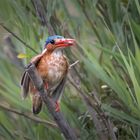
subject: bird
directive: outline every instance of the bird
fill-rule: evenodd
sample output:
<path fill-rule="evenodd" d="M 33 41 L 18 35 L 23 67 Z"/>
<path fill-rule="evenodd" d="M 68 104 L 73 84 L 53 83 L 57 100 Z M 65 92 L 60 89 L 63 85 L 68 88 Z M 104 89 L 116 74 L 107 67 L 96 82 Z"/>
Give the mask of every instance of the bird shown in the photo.
<path fill-rule="evenodd" d="M 64 86 L 65 85 L 68 72 L 69 66 L 68 58 L 64 55 L 64 48 L 66 48 L 70 46 L 74 46 L 75 42 L 75 39 L 68 38 L 64 38 L 63 36 L 58 35 L 54 35 L 48 37 L 45 43 L 42 53 L 39 54 L 35 56 L 31 59 L 30 64 L 34 64 L 37 70 L 43 81 L 44 86 L 48 94 L 47 94 L 55 103 L 55 110 L 56 112 L 60 111 L 60 103 L 63 92 Z M 33 114 L 37 114 L 41 112 L 43 102 L 40 95 L 39 91 L 37 91 L 37 90 L 33 84 L 31 79 L 30 79 L 29 75 L 26 70 L 25 70 L 22 76 L 20 84 L 21 86 L 21 95 L 24 100 L 28 95 L 29 94 L 31 95 L 32 103 L 32 110 Z"/>

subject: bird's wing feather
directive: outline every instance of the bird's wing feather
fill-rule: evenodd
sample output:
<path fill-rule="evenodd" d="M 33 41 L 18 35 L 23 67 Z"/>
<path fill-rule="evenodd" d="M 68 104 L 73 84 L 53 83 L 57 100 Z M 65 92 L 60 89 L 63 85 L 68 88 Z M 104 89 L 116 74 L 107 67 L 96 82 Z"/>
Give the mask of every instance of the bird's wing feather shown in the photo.
<path fill-rule="evenodd" d="M 21 79 L 20 83 L 21 87 L 23 84 L 26 72 L 24 72 Z"/>
<path fill-rule="evenodd" d="M 66 75 L 55 89 L 52 94 L 52 99 L 53 97 L 54 101 L 56 101 L 60 102 L 63 92 L 66 81 L 67 77 L 67 75 Z"/>
<path fill-rule="evenodd" d="M 30 81 L 31 81 L 29 76 L 27 72 L 25 70 L 21 79 L 21 95 L 23 99 L 27 97 L 29 90 Z M 33 64 L 35 64 L 37 66 L 38 63 L 43 55 L 43 54 L 43 53 L 36 56 L 33 58 L 32 59 L 30 63 Z"/>
<path fill-rule="evenodd" d="M 29 87 L 30 79 L 27 72 L 25 71 L 22 77 L 21 82 L 21 95 L 23 99 L 27 97 L 29 91 Z"/>

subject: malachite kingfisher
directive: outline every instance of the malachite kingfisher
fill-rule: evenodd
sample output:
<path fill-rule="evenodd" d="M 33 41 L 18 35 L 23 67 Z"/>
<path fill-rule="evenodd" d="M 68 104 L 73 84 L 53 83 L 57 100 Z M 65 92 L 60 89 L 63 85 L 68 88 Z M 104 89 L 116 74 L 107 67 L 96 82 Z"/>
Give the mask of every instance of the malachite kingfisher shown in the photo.
<path fill-rule="evenodd" d="M 63 36 L 55 35 L 53 36 L 48 37 L 44 46 L 44 49 L 41 54 L 38 55 L 32 58 L 30 62 L 34 64 L 35 64 L 36 67 L 38 72 L 42 79 L 45 87 L 49 96 L 54 100 L 56 104 L 55 109 L 57 111 L 61 110 L 59 105 L 60 101 L 63 91 L 67 75 L 69 67 L 69 64 L 67 59 L 63 52 L 63 49 L 73 45 L 75 44 L 75 39 L 64 38 Z M 25 71 L 23 74 L 21 81 L 21 93 L 23 98 L 26 98 L 29 92 L 30 92 L 32 99 L 32 111 L 34 114 L 38 114 L 41 110 L 42 106 L 42 101 L 41 97 L 39 93 L 36 89 L 31 80 L 27 72 Z"/>

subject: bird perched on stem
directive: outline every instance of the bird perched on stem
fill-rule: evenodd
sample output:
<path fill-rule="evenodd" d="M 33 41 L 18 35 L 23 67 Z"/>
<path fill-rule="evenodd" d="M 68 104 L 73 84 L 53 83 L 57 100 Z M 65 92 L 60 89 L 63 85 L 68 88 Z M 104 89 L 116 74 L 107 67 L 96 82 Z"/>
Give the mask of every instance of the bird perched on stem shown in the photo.
<path fill-rule="evenodd" d="M 63 92 L 64 86 L 66 79 L 69 67 L 69 64 L 66 57 L 63 53 L 63 49 L 68 47 L 74 45 L 75 41 L 74 39 L 69 39 L 58 35 L 54 35 L 47 38 L 46 43 L 44 47 L 44 49 L 42 53 L 38 55 L 31 59 L 31 63 L 35 64 L 36 67 L 38 72 L 42 79 L 45 87 L 49 96 L 54 100 L 56 104 L 55 109 L 57 111 L 61 110 L 60 109 L 59 103 Z M 31 93 L 32 97 L 32 110 L 34 114 L 38 114 L 41 110 L 42 106 L 42 101 L 41 97 L 39 93 L 33 84 L 27 72 L 25 71 L 23 74 L 21 81 L 22 97 L 25 98 L 27 97 L 29 91 Z"/>

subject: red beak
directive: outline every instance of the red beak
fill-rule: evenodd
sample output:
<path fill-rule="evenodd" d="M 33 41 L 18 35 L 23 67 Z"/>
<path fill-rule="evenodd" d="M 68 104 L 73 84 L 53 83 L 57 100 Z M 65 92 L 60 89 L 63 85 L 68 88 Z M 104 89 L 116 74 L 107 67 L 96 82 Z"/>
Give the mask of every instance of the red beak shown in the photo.
<path fill-rule="evenodd" d="M 55 42 L 55 46 L 58 47 L 67 47 L 71 46 L 75 44 L 75 39 L 64 38 L 62 39 L 56 39 Z"/>

